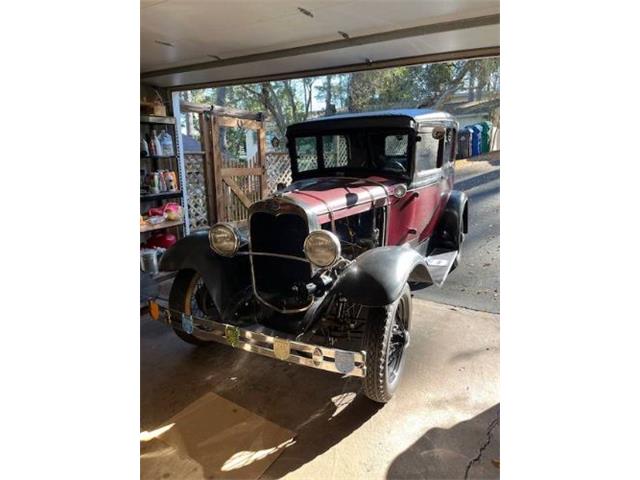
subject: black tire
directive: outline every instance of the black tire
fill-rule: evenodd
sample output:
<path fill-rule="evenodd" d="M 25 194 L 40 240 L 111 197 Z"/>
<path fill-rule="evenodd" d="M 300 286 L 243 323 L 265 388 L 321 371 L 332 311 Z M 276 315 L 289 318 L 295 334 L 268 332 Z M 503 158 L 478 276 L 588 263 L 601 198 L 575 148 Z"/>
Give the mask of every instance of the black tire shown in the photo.
<path fill-rule="evenodd" d="M 181 270 L 174 279 L 169 296 L 169 305 L 172 310 L 176 310 L 188 314 L 192 314 L 192 302 L 194 295 L 198 292 L 194 291 L 201 277 L 199 273 L 193 270 Z M 173 329 L 177 336 L 187 343 L 197 346 L 211 345 L 214 342 L 202 340 L 175 327 Z"/>
<path fill-rule="evenodd" d="M 392 397 L 398 385 L 404 366 L 406 349 L 411 318 L 411 295 L 409 285 L 405 284 L 400 297 L 393 303 L 385 307 L 372 308 L 365 326 L 364 343 L 367 352 L 366 363 L 366 374 L 363 384 L 365 395 L 370 399 L 379 403 L 387 403 Z M 402 340 L 402 346 L 397 359 L 392 348 L 398 346 Z M 399 338 L 397 329 L 403 330 Z"/>

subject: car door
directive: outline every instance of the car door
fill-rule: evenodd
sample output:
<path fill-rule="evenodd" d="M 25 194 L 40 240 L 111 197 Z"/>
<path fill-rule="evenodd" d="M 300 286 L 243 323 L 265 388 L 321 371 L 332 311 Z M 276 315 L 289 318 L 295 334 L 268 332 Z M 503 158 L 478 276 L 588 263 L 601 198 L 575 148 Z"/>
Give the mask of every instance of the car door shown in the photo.
<path fill-rule="evenodd" d="M 439 138 L 434 138 L 434 126 L 424 126 L 419 129 L 415 145 L 415 160 L 413 178 L 406 195 L 395 204 L 392 213 L 395 238 L 389 240 L 395 244 L 408 243 L 415 247 L 426 238 L 430 232 L 430 226 L 440 203 L 443 176 L 442 167 L 442 159 L 444 144 L 444 134 Z"/>

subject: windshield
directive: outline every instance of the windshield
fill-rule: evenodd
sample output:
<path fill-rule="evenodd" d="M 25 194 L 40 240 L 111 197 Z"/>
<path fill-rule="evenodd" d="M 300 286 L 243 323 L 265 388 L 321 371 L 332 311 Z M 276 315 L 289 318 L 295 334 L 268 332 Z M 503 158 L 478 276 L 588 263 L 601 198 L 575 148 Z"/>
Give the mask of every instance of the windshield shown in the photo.
<path fill-rule="evenodd" d="M 333 133 L 325 133 L 321 135 L 294 137 L 292 157 L 298 173 L 313 172 L 320 172 L 324 174 L 332 172 L 346 172 L 357 173 L 386 172 L 405 176 L 409 174 L 410 139 L 408 131 L 381 131 L 360 129 Z"/>

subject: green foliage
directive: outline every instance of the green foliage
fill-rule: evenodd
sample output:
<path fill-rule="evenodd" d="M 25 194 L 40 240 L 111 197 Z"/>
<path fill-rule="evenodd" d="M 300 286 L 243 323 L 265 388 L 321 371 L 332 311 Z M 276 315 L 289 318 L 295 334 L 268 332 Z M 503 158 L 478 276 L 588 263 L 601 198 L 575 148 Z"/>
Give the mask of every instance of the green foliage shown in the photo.
<path fill-rule="evenodd" d="M 353 112 L 391 108 L 402 108 L 424 106 L 439 108 L 461 95 L 470 101 L 491 97 L 499 94 L 499 58 L 465 60 L 443 63 L 425 64 L 326 76 L 268 82 L 260 84 L 231 86 L 214 89 L 188 91 L 191 101 L 198 103 L 225 105 L 245 110 L 266 112 L 275 125 L 275 131 L 268 133 L 283 137 L 287 125 L 305 120 L 312 117 L 333 113 L 331 109 Z"/>

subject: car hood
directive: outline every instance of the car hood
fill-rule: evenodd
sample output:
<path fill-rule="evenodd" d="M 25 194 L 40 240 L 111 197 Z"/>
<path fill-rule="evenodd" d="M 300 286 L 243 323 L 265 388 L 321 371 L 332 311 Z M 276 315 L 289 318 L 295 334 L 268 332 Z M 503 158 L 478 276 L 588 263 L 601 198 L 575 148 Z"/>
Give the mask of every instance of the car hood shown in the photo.
<path fill-rule="evenodd" d="M 334 220 L 366 211 L 372 208 L 389 204 L 397 200 L 393 193 L 395 188 L 403 183 L 399 181 L 381 177 L 373 176 L 365 178 L 327 177 L 301 180 L 294 182 L 282 192 L 282 196 L 301 206 L 309 213 L 316 215 L 320 224 L 330 221 L 332 216 Z"/>

